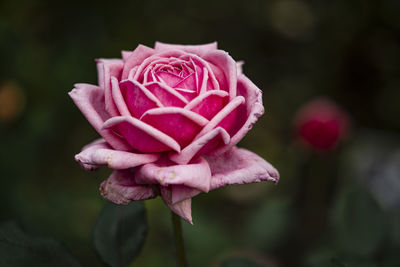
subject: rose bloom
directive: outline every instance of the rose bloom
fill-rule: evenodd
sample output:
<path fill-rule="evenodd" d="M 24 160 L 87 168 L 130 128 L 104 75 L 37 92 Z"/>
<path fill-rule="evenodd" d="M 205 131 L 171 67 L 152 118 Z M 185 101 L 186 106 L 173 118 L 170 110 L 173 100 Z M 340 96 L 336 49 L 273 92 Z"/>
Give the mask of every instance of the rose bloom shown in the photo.
<path fill-rule="evenodd" d="M 350 123 L 349 116 L 339 107 L 329 99 L 320 97 L 309 102 L 302 106 L 297 113 L 294 121 L 296 130 L 303 143 L 308 147 L 320 151 L 327 151 L 336 147 L 340 141 L 344 139 L 348 135 Z"/>
<path fill-rule="evenodd" d="M 98 85 L 77 84 L 69 94 L 77 106 L 102 138 L 86 146 L 75 158 L 85 169 L 92 170 L 104 165 L 114 170 L 110 177 L 100 185 L 100 190 L 103 197 L 117 204 L 126 204 L 133 201 L 153 198 L 160 195 L 169 208 L 188 222 L 192 223 L 191 208 L 191 198 L 198 194 L 228 185 L 267 181 L 278 182 L 279 175 L 275 168 L 259 156 L 247 150 L 235 146 L 246 134 L 264 111 L 262 103 L 262 93 L 241 71 L 241 64 L 237 64 L 228 53 L 217 49 L 217 43 L 199 45 L 174 45 L 156 42 L 155 49 L 140 45 L 133 51 L 122 51 L 122 59 L 97 59 Z"/>

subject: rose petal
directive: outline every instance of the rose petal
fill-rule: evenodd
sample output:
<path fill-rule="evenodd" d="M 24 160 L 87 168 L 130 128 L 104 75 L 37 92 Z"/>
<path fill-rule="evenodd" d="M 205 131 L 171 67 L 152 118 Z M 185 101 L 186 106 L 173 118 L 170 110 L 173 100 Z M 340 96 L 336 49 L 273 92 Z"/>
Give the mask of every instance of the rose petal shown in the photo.
<path fill-rule="evenodd" d="M 184 200 L 175 204 L 170 204 L 165 201 L 163 197 L 163 199 L 164 201 L 171 210 L 183 219 L 189 223 L 193 225 L 193 223 L 191 213 L 191 198 Z"/>
<path fill-rule="evenodd" d="M 146 113 L 144 113 L 140 120 L 152 126 L 171 137 L 175 140 L 183 147 L 189 144 L 200 130 L 208 123 L 208 120 L 201 116 L 196 113 L 184 109 L 172 107 L 165 107 L 148 110 Z"/>
<path fill-rule="evenodd" d="M 202 58 L 213 64 L 210 64 L 216 77 L 220 84 L 220 86 L 226 83 L 226 88 L 222 87 L 220 89 L 224 90 L 229 92 L 230 98 L 231 100 L 236 97 L 237 75 L 237 70 L 236 63 L 228 53 L 224 51 L 220 50 L 212 51 L 205 54 Z M 222 75 L 216 71 L 221 70 L 223 71 L 223 75 Z M 212 65 L 216 65 L 215 69 Z"/>
<path fill-rule="evenodd" d="M 228 133 L 227 133 L 223 128 L 219 127 L 214 129 L 192 142 L 179 153 L 172 152 L 168 157 L 173 161 L 179 164 L 187 164 L 191 159 L 196 157 L 207 153 L 213 150 L 220 145 L 229 143 L 230 137 Z"/>
<path fill-rule="evenodd" d="M 130 51 L 122 50 L 121 53 L 122 58 L 125 63 L 131 55 L 132 55 L 133 51 Z"/>
<path fill-rule="evenodd" d="M 211 190 L 219 188 L 227 185 L 240 184 L 245 184 L 263 181 L 270 181 L 277 183 L 279 179 L 279 172 L 269 163 L 254 153 L 244 149 L 233 147 L 232 149 L 223 154 L 216 156 L 207 156 L 205 157 L 209 164 L 212 172 L 211 186 Z"/>
<path fill-rule="evenodd" d="M 175 85 L 179 83 L 183 78 L 175 74 L 169 72 L 163 71 L 159 71 L 155 72 L 155 74 L 156 79 L 158 79 L 164 84 L 171 87 L 175 87 Z"/>
<path fill-rule="evenodd" d="M 111 131 L 106 129 L 102 129 L 103 124 L 105 120 L 109 119 L 109 114 L 105 111 L 104 104 L 104 89 L 100 88 L 100 87 L 87 84 L 76 84 L 75 87 L 69 94 L 72 99 L 76 105 L 78 107 L 89 122 L 100 135 L 115 149 L 120 150 L 131 150 L 130 146 L 122 139 Z"/>
<path fill-rule="evenodd" d="M 170 165 L 174 163 L 167 161 L 169 162 L 162 161 L 146 164 L 138 168 L 136 175 L 136 181 L 140 184 L 148 184 L 150 183 L 159 184 L 163 186 L 176 185 L 183 185 L 200 190 L 207 193 L 210 187 L 211 172 L 207 162 L 207 161 L 200 157 L 191 162 L 190 164 L 180 165 Z"/>
<path fill-rule="evenodd" d="M 134 178 L 134 173 L 130 170 L 124 170 L 122 171 L 114 171 L 109 178 L 101 183 L 100 188 L 101 195 L 106 199 L 116 204 L 127 204 L 131 201 L 135 201 L 149 199 L 156 197 L 158 193 L 155 187 L 147 185 L 139 185 L 135 183 Z"/>
<path fill-rule="evenodd" d="M 155 42 L 155 50 L 158 51 L 170 50 L 173 49 L 182 50 L 186 52 L 193 53 L 198 55 L 202 55 L 207 52 L 211 50 L 216 50 L 217 48 L 217 42 L 199 45 L 184 45 L 168 44 L 159 42 Z"/>
<path fill-rule="evenodd" d="M 162 105 L 166 107 L 170 106 L 175 107 L 184 107 L 188 102 L 182 95 L 177 92 L 172 88 L 166 85 L 156 82 L 152 83 L 145 84 L 145 86 L 152 94 L 156 96 L 158 100 L 162 103 Z"/>
<path fill-rule="evenodd" d="M 191 101 L 192 100 L 197 96 L 197 92 L 192 90 L 185 89 L 179 88 L 174 88 L 176 91 L 177 92 L 184 97 L 187 101 Z"/>
<path fill-rule="evenodd" d="M 219 126 L 223 128 L 232 136 L 237 132 L 234 132 L 238 129 L 236 120 L 237 110 L 245 101 L 244 97 L 238 96 L 230 102 L 217 114 L 210 121 L 202 130 L 196 137 L 195 139 L 197 139 L 206 133 L 215 128 Z"/>
<path fill-rule="evenodd" d="M 104 123 L 103 128 L 110 128 L 124 136 L 125 140 L 135 149 L 141 152 L 148 153 L 153 153 L 171 150 L 180 151 L 180 147 L 178 143 L 170 137 L 162 132 L 147 124 L 135 118 L 131 117 L 126 117 L 121 116 L 117 117 L 114 117 L 108 120 Z"/>
<path fill-rule="evenodd" d="M 123 61 L 119 59 L 96 59 L 97 65 L 99 81 L 99 86 L 104 88 L 105 100 L 105 110 L 112 116 L 118 116 L 119 113 L 115 104 L 112 98 L 111 87 L 111 77 L 115 77 L 119 80 L 122 72 L 123 65 Z"/>
<path fill-rule="evenodd" d="M 255 85 L 245 76 L 241 75 L 238 79 L 238 95 L 243 96 L 246 100 L 245 105 L 241 105 L 240 109 L 238 112 L 237 125 L 241 127 L 237 131 L 231 138 L 230 143 L 226 146 L 215 152 L 216 153 L 222 153 L 228 150 L 232 147 L 239 143 L 256 122 L 260 116 L 262 116 L 264 112 L 264 109 L 262 101 L 262 91 Z"/>
<path fill-rule="evenodd" d="M 118 80 L 114 77 L 111 78 L 112 90 L 112 96 L 115 104 L 119 112 L 122 116 L 131 116 L 131 114 L 127 106 L 121 91 Z"/>
<path fill-rule="evenodd" d="M 129 152 L 124 151 L 114 150 L 106 143 L 104 139 L 100 139 L 84 147 L 80 153 L 75 156 L 75 160 L 79 162 L 84 168 L 88 170 L 92 170 L 98 167 L 102 166 L 106 166 L 112 169 L 118 170 L 119 169 L 126 169 L 157 161 L 159 158 L 159 154 L 140 154 Z"/>
<path fill-rule="evenodd" d="M 139 119 L 147 110 L 163 106 L 159 100 L 146 88 L 142 85 L 135 81 L 129 80 L 125 80 L 120 83 L 121 92 L 124 97 L 127 106 L 129 110 L 131 115 Z"/>
<path fill-rule="evenodd" d="M 131 69 L 139 65 L 147 58 L 151 56 L 155 53 L 155 50 L 146 46 L 142 45 L 138 45 L 138 46 L 131 54 L 126 60 L 123 69 L 121 80 L 124 80 L 128 78 L 128 75 Z"/>
<path fill-rule="evenodd" d="M 210 120 L 227 104 L 229 99 L 229 95 L 227 92 L 220 90 L 211 90 L 199 95 L 195 98 L 188 104 L 184 108 L 197 113 Z"/>

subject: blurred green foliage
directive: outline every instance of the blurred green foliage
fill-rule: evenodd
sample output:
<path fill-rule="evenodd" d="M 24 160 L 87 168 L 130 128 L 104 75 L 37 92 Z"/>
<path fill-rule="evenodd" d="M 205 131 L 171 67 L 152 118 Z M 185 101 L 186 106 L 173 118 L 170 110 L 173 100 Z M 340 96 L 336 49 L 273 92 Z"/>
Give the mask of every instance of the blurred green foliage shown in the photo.
<path fill-rule="evenodd" d="M 61 3 L 47 0 L 2 0 L 0 4 L 0 113 L 1 221 L 14 220 L 23 225 L 27 232 L 36 236 L 51 236 L 63 242 L 84 266 L 102 266 L 92 247 L 92 229 L 105 201 L 99 196 L 99 183 L 109 175 L 109 170 L 86 173 L 74 162 L 73 155 L 98 136 L 66 95 L 76 82 L 97 83 L 95 58 L 119 57 L 120 50 L 133 50 L 139 43 L 152 46 L 155 41 L 192 44 L 216 41 L 237 60 L 245 60 L 244 73 L 263 90 L 266 113 L 240 144 L 269 160 L 282 174 L 278 187 L 267 183 L 222 189 L 195 197 L 193 204 L 194 226 L 184 225 L 188 256 L 191 266 L 215 266 L 229 258 L 256 260 L 268 266 L 399 266 L 400 230 L 399 196 L 400 162 L 400 88 L 400 3 L 394 0 L 345 0 L 329 1 L 283 0 L 159 1 L 70 1 Z M 293 115 L 303 103 L 321 94 L 333 99 L 349 113 L 353 120 L 353 137 L 329 154 L 313 154 L 298 145 L 292 126 Z M 160 199 L 147 201 L 149 232 L 143 249 L 133 266 L 174 266 L 173 246 L 169 212 Z"/>

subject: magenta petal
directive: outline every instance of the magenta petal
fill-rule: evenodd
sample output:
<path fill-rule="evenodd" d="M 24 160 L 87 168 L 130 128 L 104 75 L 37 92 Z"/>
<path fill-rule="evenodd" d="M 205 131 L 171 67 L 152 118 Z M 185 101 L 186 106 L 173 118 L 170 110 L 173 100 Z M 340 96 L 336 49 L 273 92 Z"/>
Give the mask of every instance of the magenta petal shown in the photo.
<path fill-rule="evenodd" d="M 115 116 L 119 115 L 118 111 L 113 101 L 111 91 L 111 77 L 115 77 L 115 78 L 119 79 L 121 75 L 123 66 L 123 61 L 118 59 L 96 59 L 99 79 L 99 86 L 104 88 L 105 100 L 105 109 L 111 116 Z"/>
<path fill-rule="evenodd" d="M 190 103 L 185 106 L 185 109 L 187 109 L 197 113 L 210 120 L 227 104 L 229 99 L 229 95 L 227 92 L 220 90 L 212 90 L 204 93 L 200 95 L 193 99 Z"/>
<path fill-rule="evenodd" d="M 100 191 L 102 196 L 106 199 L 116 204 L 127 204 L 131 201 L 145 200 L 153 198 L 157 196 L 157 190 L 153 186 L 147 185 L 139 185 L 135 183 L 134 178 L 134 173 L 130 170 L 124 170 L 122 171 L 114 171 L 109 178 L 100 185 Z"/>
<path fill-rule="evenodd" d="M 209 121 L 196 113 L 184 109 L 172 107 L 163 107 L 149 110 L 145 113 L 143 115 L 140 120 L 152 126 L 171 137 L 179 143 L 181 147 L 184 147 L 190 143 L 196 135 Z"/>
<path fill-rule="evenodd" d="M 216 77 L 220 84 L 220 85 L 226 83 L 227 88 L 220 88 L 223 90 L 228 91 L 231 99 L 236 98 L 237 75 L 237 71 L 236 62 L 230 57 L 228 53 L 221 50 L 217 50 L 215 51 L 211 51 L 203 56 L 203 58 L 212 64 L 210 66 L 214 65 L 218 68 L 212 68 Z M 217 72 L 218 69 L 223 71 L 223 75 Z"/>
<path fill-rule="evenodd" d="M 185 89 L 179 88 L 174 88 L 176 91 L 177 92 L 184 97 L 187 101 L 191 101 L 192 100 L 197 96 L 197 92 L 192 90 Z"/>
<path fill-rule="evenodd" d="M 124 98 L 123 97 L 119 84 L 118 80 L 114 77 L 111 78 L 112 90 L 112 96 L 115 104 L 119 112 L 122 116 L 131 116 L 131 114 L 127 106 Z"/>
<path fill-rule="evenodd" d="M 80 153 L 75 156 L 75 160 L 77 160 L 85 169 L 90 170 L 94 169 L 100 166 L 106 166 L 112 169 L 118 170 L 119 169 L 126 169 L 136 167 L 147 163 L 156 162 L 159 158 L 159 154 L 140 154 L 124 151 L 114 150 L 106 143 L 104 139 L 100 139 L 84 147 Z"/>
<path fill-rule="evenodd" d="M 100 135 L 114 148 L 118 150 L 131 150 L 130 146 L 122 139 L 118 136 L 109 130 L 103 129 L 102 128 L 104 121 L 109 118 L 109 114 L 105 111 L 104 94 L 104 90 L 100 87 L 87 84 L 76 84 L 75 87 L 69 94 L 72 99 L 76 105 L 78 107 L 89 122 Z"/>
<path fill-rule="evenodd" d="M 226 185 L 241 184 L 245 184 L 263 181 L 270 181 L 277 183 L 279 179 L 279 173 L 272 165 L 254 153 L 245 149 L 241 149 L 233 146 L 232 149 L 223 154 L 216 156 L 207 156 L 206 159 L 210 165 L 212 174 L 211 185 L 211 190 L 226 186 Z"/>
<path fill-rule="evenodd" d="M 175 74 L 169 72 L 163 71 L 158 71 L 154 73 L 156 77 L 157 78 L 163 83 L 168 86 L 173 87 L 175 87 L 175 85 L 181 82 L 183 78 Z"/>
<path fill-rule="evenodd" d="M 186 52 L 193 53 L 198 55 L 202 55 L 207 52 L 209 51 L 216 50 L 217 48 L 217 42 L 199 45 L 184 45 L 168 44 L 159 42 L 155 42 L 155 49 L 157 52 L 160 51 L 175 49 L 178 50 L 182 50 Z"/>
<path fill-rule="evenodd" d="M 238 121 L 236 120 L 238 107 L 239 108 L 245 101 L 244 97 L 238 96 L 230 102 L 217 114 L 210 121 L 202 130 L 196 137 L 195 139 L 197 139 L 208 132 L 217 127 L 223 127 L 232 137 L 236 133 Z"/>
<path fill-rule="evenodd" d="M 159 100 L 146 88 L 142 85 L 135 81 L 125 80 L 120 83 L 121 92 L 124 97 L 127 106 L 129 110 L 131 115 L 139 119 L 147 110 L 163 106 Z"/>
<path fill-rule="evenodd" d="M 151 83 L 145 84 L 145 87 L 152 93 L 153 93 L 162 104 L 162 105 L 166 107 L 170 106 L 175 107 L 184 107 L 188 102 L 183 96 L 170 87 L 161 83 L 155 82 Z"/>
<path fill-rule="evenodd" d="M 219 127 L 212 130 L 199 138 L 195 140 L 186 147 L 179 153 L 173 152 L 168 157 L 173 161 L 179 164 L 187 164 L 191 159 L 209 152 L 221 145 L 226 145 L 230 140 L 230 136 L 223 128 Z"/>
<path fill-rule="evenodd" d="M 143 45 L 138 45 L 138 46 L 131 54 L 126 60 L 123 69 L 121 80 L 124 80 L 128 78 L 128 75 L 131 69 L 140 64 L 147 58 L 151 56 L 155 53 L 154 49 L 148 47 Z"/>
<path fill-rule="evenodd" d="M 121 117 L 114 117 L 108 120 L 104 123 L 103 128 L 110 128 L 119 133 L 120 133 L 133 148 L 141 152 L 148 153 L 153 153 L 166 151 L 171 150 L 180 151 L 180 147 L 178 143 L 170 137 L 162 132 L 147 124 L 135 118 L 131 117 Z"/>
<path fill-rule="evenodd" d="M 183 185 L 200 190 L 207 193 L 210 187 L 211 172 L 207 162 L 207 161 L 200 157 L 188 164 L 182 165 L 174 165 L 170 166 L 157 162 L 146 164 L 138 168 L 136 175 L 136 181 L 141 184 L 147 184 L 152 183 L 159 184 L 163 186 L 176 185 Z"/>
<path fill-rule="evenodd" d="M 195 73 L 192 73 L 186 77 L 173 86 L 174 87 L 191 90 L 195 91 L 194 90 L 196 89 L 197 91 L 197 86 L 196 77 Z"/>
<path fill-rule="evenodd" d="M 255 85 L 245 76 L 241 75 L 238 80 L 238 95 L 243 96 L 246 100 L 246 104 L 241 106 L 241 110 L 238 111 L 238 118 L 237 120 L 239 128 L 235 134 L 231 137 L 231 141 L 229 143 L 226 147 L 220 149 L 220 151 L 216 151 L 216 153 L 221 153 L 228 150 L 237 144 L 243 138 L 256 122 L 260 116 L 262 116 L 264 112 L 264 109 L 262 101 L 262 91 Z"/>

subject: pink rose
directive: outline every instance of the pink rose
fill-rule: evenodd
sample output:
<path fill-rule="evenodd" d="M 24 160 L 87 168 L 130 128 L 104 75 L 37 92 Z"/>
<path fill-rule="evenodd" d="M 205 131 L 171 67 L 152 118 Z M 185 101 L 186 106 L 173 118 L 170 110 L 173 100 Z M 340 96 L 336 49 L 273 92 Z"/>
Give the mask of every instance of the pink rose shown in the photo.
<path fill-rule="evenodd" d="M 125 204 L 133 200 L 144 200 L 160 195 L 170 209 L 192 224 L 191 198 L 197 194 L 228 185 L 258 182 L 264 180 L 278 182 L 279 173 L 267 162 L 252 152 L 235 147 L 263 113 L 262 92 L 241 72 L 240 67 L 226 52 L 217 49 L 217 43 L 198 45 L 173 45 L 156 42 L 155 49 L 140 45 L 132 52 L 122 51 L 122 59 L 97 59 L 99 85 L 77 84 L 69 94 L 75 103 L 102 138 L 86 146 L 75 158 L 88 171 L 104 165 L 115 170 L 107 180 L 102 183 L 100 188 L 102 196 L 116 204 Z"/>
<path fill-rule="evenodd" d="M 328 99 L 320 97 L 309 102 L 300 108 L 294 120 L 296 129 L 301 139 L 306 146 L 321 151 L 325 151 L 333 149 L 337 144 L 347 136 L 350 126 L 350 120 L 348 115 L 339 107 L 333 102 Z"/>

